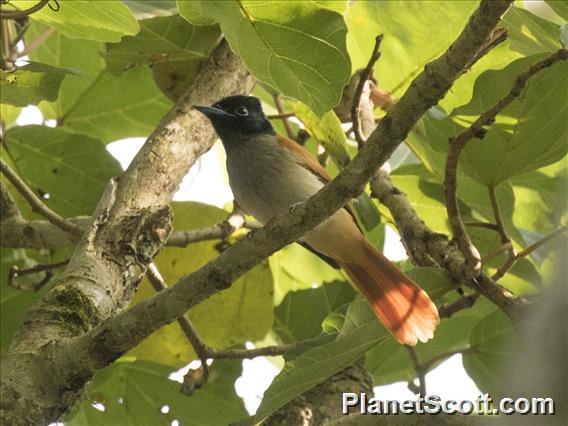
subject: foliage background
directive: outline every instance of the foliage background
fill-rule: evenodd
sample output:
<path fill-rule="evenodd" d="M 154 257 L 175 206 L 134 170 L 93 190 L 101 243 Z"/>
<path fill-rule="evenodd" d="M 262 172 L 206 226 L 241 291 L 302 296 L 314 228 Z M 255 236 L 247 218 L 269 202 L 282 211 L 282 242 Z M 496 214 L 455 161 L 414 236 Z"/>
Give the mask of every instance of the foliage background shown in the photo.
<path fill-rule="evenodd" d="M 422 67 L 443 52 L 461 31 L 477 2 L 348 2 L 338 1 L 297 2 L 133 1 L 62 1 L 59 13 L 45 8 L 32 15 L 23 40 L 24 47 L 48 36 L 18 62 L 17 70 L 2 73 L 2 157 L 49 206 L 65 217 L 91 214 L 108 179 L 121 173 L 120 166 L 104 147 L 119 139 L 148 136 L 223 36 L 260 82 L 252 93 L 262 99 L 268 113 L 278 113 L 275 95 L 283 95 L 283 110 L 295 112 L 299 120 L 289 121 L 293 132 L 304 126 L 311 135 L 304 144 L 315 156 L 323 146 L 331 157 L 328 168 L 332 176 L 357 149 L 332 111 L 352 73 L 366 65 L 377 33 L 385 35 L 375 73 L 380 88 L 399 98 Z M 217 349 L 245 344 L 310 342 L 275 363 L 285 366 L 265 394 L 256 418 L 262 419 L 293 398 L 353 362 L 363 363 L 378 385 L 415 379 L 416 371 L 406 350 L 389 337 L 347 282 L 345 276 L 295 244 L 284 249 L 245 275 L 237 284 L 188 312 L 204 342 Z M 536 75 L 520 98 L 503 111 L 483 140 L 472 141 L 461 155 L 458 194 L 464 222 L 495 222 L 487 187 L 494 188 L 504 222 L 517 251 L 528 246 L 566 223 L 566 101 L 568 70 L 564 61 Z M 562 2 L 549 1 L 538 15 L 518 4 L 505 16 L 502 25 L 509 31 L 509 39 L 485 55 L 420 122 L 390 161 L 392 182 L 409 197 L 421 218 L 436 232 L 451 233 L 444 201 L 444 167 L 449 138 L 470 125 L 477 116 L 506 94 L 518 74 L 566 42 L 568 10 Z M 82 402 L 67 417 L 66 424 L 117 424 L 128 418 L 133 424 L 167 424 L 176 418 L 183 424 L 224 424 L 247 416 L 242 402 L 233 389 L 241 370 L 240 361 L 214 361 L 208 386 L 189 399 L 180 395 L 178 385 L 167 376 L 196 356 L 176 323 L 155 333 L 121 360 L 96 374 Z M 433 341 L 416 346 L 417 355 L 425 361 L 463 352 L 463 366 L 481 390 L 497 398 L 505 393 L 499 371 L 510 358 L 511 321 L 487 300 L 482 299 L 473 307 L 442 321 Z M 0 348 L 6 350 L 25 312 L 44 292 L 24 293 L 7 286 L 7 271 L 13 264 L 23 267 L 66 259 L 72 249 L 47 250 L 2 249 Z M 549 286 L 554 265 L 561 261 L 557 244 L 551 243 L 520 259 L 499 282 L 518 296 L 535 297 Z M 218 255 L 218 241 L 206 241 L 179 248 L 166 247 L 155 262 L 169 284 Z M 459 298 L 444 269 L 415 267 L 407 260 L 399 265 L 429 292 L 439 306 Z M 231 210 L 194 202 L 175 203 L 175 230 L 191 230 L 221 222 Z M 368 193 L 355 206 L 368 239 L 381 249 L 390 212 Z M 483 257 L 502 244 L 494 230 L 472 227 L 467 230 Z M 28 104 L 37 105 L 46 121 L 41 125 L 18 125 L 16 118 Z M 492 274 L 507 260 L 505 251 L 483 263 L 487 273 Z M 25 217 L 39 218 L 7 183 Z M 143 281 L 133 303 L 153 293 L 149 284 Z M 22 10 L 33 5 L 33 1 L 13 0 L 9 2 Z M 286 133 L 281 120 L 273 121 L 278 132 Z M 104 413 L 92 407 L 93 401 L 105 405 Z M 385 113 L 377 107 L 375 114 L 378 119 Z"/>

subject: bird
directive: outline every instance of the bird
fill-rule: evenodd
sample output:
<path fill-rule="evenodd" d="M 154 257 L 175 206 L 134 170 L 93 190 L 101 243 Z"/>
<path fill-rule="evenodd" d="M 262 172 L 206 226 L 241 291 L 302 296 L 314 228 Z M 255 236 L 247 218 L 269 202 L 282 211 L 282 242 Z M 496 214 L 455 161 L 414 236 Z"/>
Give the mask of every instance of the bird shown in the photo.
<path fill-rule="evenodd" d="M 277 133 L 264 113 L 259 99 L 252 96 L 237 95 L 224 98 L 210 106 L 195 105 L 194 108 L 208 118 L 226 150 L 226 165 L 230 186 L 237 204 L 246 213 L 264 224 L 277 215 L 288 211 L 299 203 L 306 201 L 326 185 L 331 179 L 327 172 L 307 150 L 296 142 Z M 356 221 L 352 206 L 348 204 L 301 237 L 299 243 L 332 265 L 343 270 L 366 300 L 377 317 L 399 343 L 413 346 L 419 341 L 425 342 L 432 338 L 439 319 L 437 308 L 425 291 L 366 240 Z"/>

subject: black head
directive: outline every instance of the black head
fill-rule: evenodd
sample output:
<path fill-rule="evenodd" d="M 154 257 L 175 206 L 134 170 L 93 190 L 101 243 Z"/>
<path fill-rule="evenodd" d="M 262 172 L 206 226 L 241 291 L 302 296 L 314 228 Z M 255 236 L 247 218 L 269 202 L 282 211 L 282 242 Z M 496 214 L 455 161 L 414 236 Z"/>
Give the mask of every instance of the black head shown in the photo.
<path fill-rule="evenodd" d="M 240 139 L 244 136 L 251 136 L 265 133 L 274 134 L 273 128 L 263 112 L 261 104 L 258 98 L 250 96 L 244 96 L 239 95 L 225 98 L 217 102 L 212 107 L 202 106 L 195 106 L 193 107 L 208 117 L 212 124 L 224 143 L 230 142 L 236 138 Z"/>

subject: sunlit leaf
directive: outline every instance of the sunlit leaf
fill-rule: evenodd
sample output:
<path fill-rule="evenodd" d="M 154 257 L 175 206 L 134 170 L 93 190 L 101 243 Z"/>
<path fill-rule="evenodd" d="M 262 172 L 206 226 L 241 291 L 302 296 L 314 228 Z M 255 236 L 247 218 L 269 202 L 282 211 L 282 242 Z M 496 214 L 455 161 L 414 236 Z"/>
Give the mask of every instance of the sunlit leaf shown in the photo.
<path fill-rule="evenodd" d="M 139 30 L 139 24 L 126 5 L 118 0 L 93 1 L 77 0 L 58 0 L 59 10 L 55 11 L 46 6 L 30 15 L 33 20 L 49 25 L 65 36 L 78 39 L 115 42 L 125 35 L 135 35 Z M 10 4 L 24 10 L 37 4 L 37 0 L 11 0 Z"/>
<path fill-rule="evenodd" d="M 289 292 L 282 302 L 275 309 L 275 324 L 274 329 L 285 343 L 304 340 L 315 337 L 322 332 L 322 322 L 327 316 L 344 305 L 352 301 L 356 293 L 349 283 L 336 281 L 331 283 L 327 283 L 318 288 L 301 290 L 294 292 Z"/>
<path fill-rule="evenodd" d="M 301 101 L 306 104 L 317 114 L 321 116 L 338 103 L 344 86 L 348 81 L 350 73 L 350 62 L 345 47 L 346 28 L 341 15 L 315 2 L 295 1 L 280 2 L 234 1 L 178 1 L 180 14 L 195 25 L 208 25 L 217 21 L 233 50 L 241 57 L 254 76 L 285 95 Z"/>
<path fill-rule="evenodd" d="M 157 17 L 140 21 L 141 30 L 137 35 L 125 37 L 118 43 L 107 44 L 107 68 L 111 73 L 118 74 L 137 66 L 159 63 L 194 60 L 198 65 L 201 59 L 206 58 L 220 37 L 219 27 L 212 26 L 200 27 L 192 25 L 178 15 L 166 17 Z"/>
<path fill-rule="evenodd" d="M 1 101 L 5 103 L 20 107 L 24 107 L 31 104 L 37 104 L 43 100 L 53 101 L 57 99 L 58 94 L 62 81 L 70 71 L 53 67 L 49 65 L 37 63 L 30 63 L 13 71 L 1 71 L 0 76 L 0 89 L 2 94 Z"/>
<path fill-rule="evenodd" d="M 63 216 L 88 215 L 92 214 L 103 191 L 110 178 L 121 175 L 122 171 L 118 163 L 108 152 L 101 141 L 90 136 L 68 130 L 35 125 L 13 127 L 6 133 L 4 143 L 6 150 L 24 180 L 38 195 L 42 197 L 47 205 Z"/>

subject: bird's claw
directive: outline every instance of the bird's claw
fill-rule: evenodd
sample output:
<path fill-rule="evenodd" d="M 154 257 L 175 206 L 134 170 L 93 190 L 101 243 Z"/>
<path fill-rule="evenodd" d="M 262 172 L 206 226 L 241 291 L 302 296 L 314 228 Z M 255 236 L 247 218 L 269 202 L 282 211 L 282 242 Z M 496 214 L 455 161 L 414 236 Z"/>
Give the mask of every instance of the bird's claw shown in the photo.
<path fill-rule="evenodd" d="M 300 202 L 296 203 L 295 203 L 289 206 L 289 211 L 293 213 L 302 203 Z"/>

